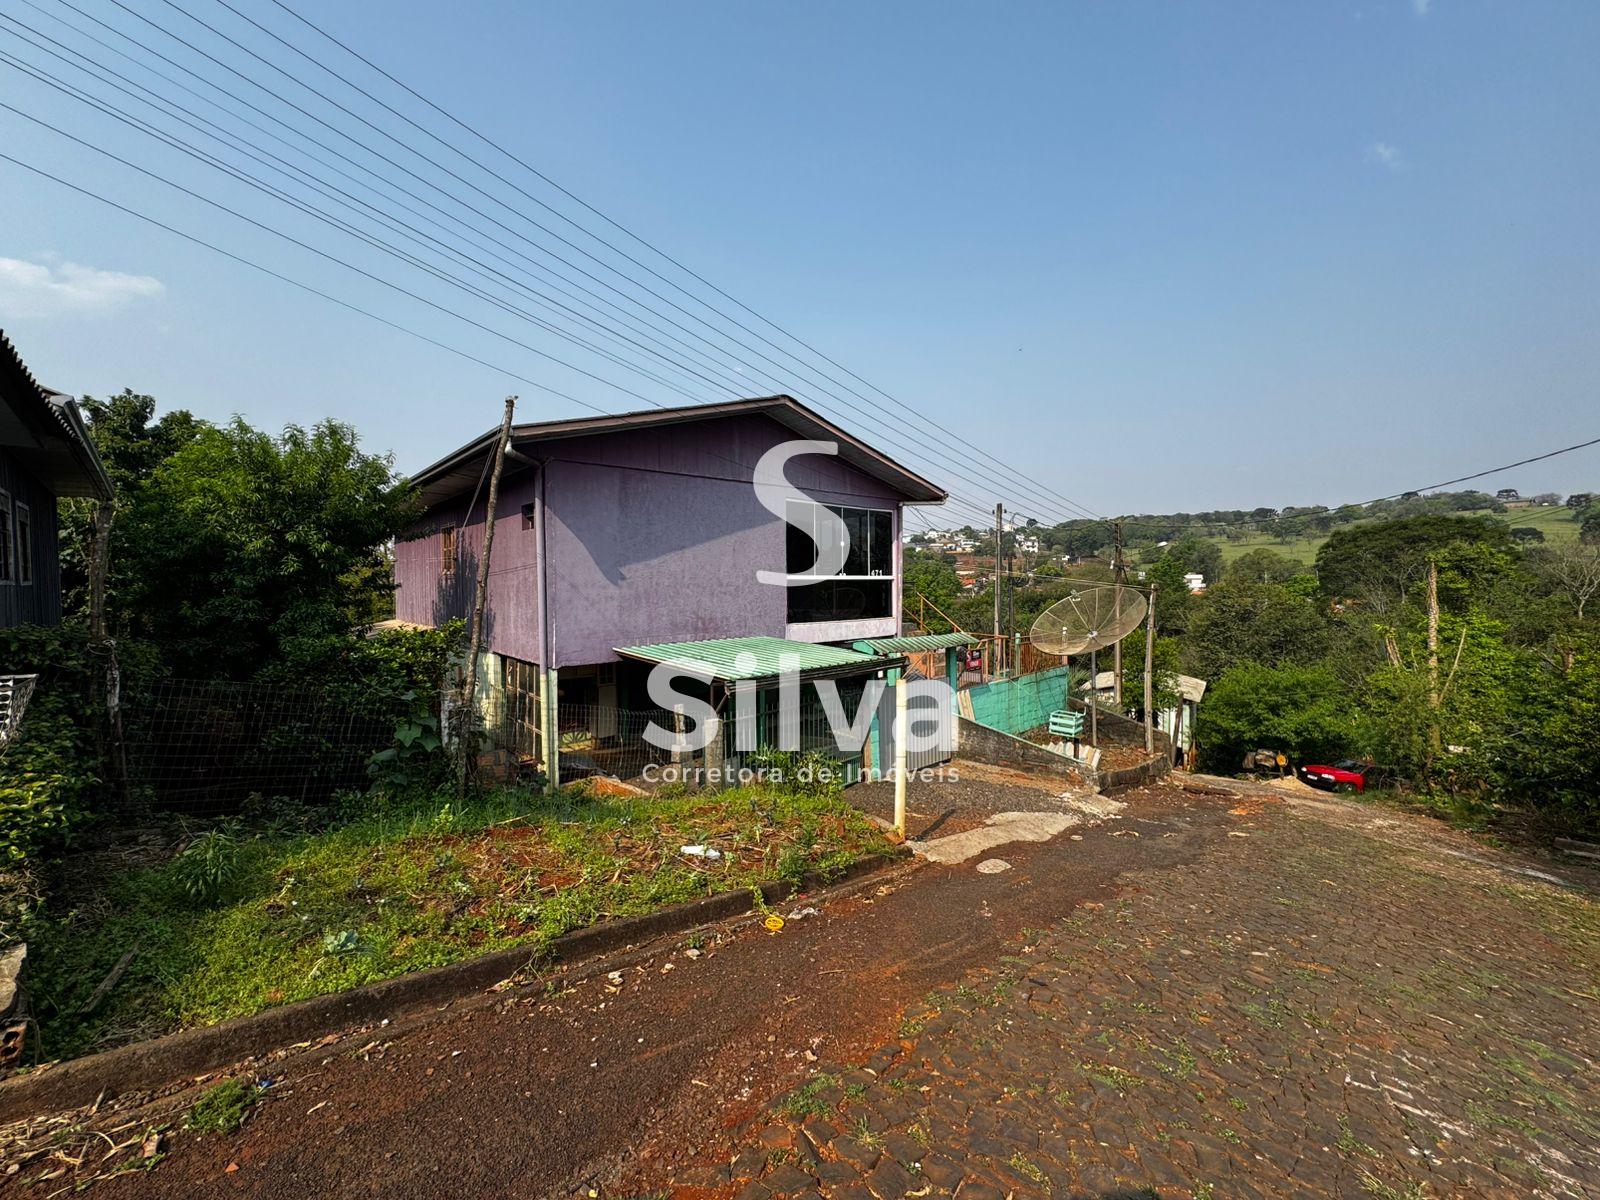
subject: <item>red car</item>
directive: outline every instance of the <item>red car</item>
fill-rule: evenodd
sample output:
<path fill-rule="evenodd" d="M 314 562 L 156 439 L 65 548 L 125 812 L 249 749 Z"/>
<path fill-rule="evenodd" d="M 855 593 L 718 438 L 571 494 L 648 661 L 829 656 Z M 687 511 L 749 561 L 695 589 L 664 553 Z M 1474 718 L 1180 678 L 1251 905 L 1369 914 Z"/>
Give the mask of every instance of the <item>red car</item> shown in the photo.
<path fill-rule="evenodd" d="M 1341 760 L 1331 765 L 1314 764 L 1298 766 L 1297 772 L 1302 781 L 1313 787 L 1342 792 L 1363 792 L 1369 780 L 1376 782 L 1374 764 L 1352 760 Z"/>

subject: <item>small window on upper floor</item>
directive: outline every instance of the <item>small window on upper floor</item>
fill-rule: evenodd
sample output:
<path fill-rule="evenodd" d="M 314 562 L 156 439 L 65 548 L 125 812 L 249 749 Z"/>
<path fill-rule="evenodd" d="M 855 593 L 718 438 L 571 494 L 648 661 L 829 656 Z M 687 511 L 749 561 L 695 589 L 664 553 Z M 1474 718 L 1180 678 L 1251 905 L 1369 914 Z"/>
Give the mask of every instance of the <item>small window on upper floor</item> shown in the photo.
<path fill-rule="evenodd" d="M 16 544 L 16 569 L 18 582 L 22 584 L 32 584 L 34 572 L 31 512 L 29 506 L 18 503 L 15 508 Z"/>
<path fill-rule="evenodd" d="M 441 575 L 449 576 L 455 574 L 457 563 L 457 531 L 454 525 L 441 530 L 440 555 L 440 571 Z"/>

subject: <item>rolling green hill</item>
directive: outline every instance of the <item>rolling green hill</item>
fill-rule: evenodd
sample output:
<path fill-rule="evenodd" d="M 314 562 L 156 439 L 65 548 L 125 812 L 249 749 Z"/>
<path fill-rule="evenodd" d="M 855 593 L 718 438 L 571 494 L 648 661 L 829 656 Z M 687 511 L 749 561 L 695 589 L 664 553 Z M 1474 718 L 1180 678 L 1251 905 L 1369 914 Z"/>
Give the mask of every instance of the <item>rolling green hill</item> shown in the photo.
<path fill-rule="evenodd" d="M 1314 561 L 1317 550 L 1326 539 L 1325 535 L 1311 535 L 1285 540 L 1252 531 L 1235 540 L 1223 535 L 1212 535 L 1205 539 L 1215 542 L 1221 549 L 1225 563 L 1230 563 L 1247 552 L 1258 549 L 1268 549 L 1283 556 L 1309 565 Z M 1513 509 L 1500 513 L 1485 511 L 1460 515 L 1486 515 L 1514 527 L 1538 528 L 1549 542 L 1576 541 L 1579 530 L 1579 522 L 1576 512 L 1563 506 Z"/>

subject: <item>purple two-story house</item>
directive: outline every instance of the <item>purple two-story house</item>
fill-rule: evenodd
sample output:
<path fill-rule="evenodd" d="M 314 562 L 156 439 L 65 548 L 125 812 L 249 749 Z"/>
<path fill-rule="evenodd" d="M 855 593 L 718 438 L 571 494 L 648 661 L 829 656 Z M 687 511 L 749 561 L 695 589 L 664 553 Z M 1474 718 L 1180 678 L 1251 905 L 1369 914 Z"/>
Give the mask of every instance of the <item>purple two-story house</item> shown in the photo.
<path fill-rule="evenodd" d="M 788 396 L 781 396 L 522 425 L 513 427 L 499 492 L 486 608 L 484 676 L 512 710 L 538 706 L 546 694 L 564 709 L 593 705 L 602 737 L 618 713 L 651 708 L 644 675 L 663 659 L 699 663 L 721 682 L 774 675 L 778 655 L 799 656 L 807 673 L 844 679 L 882 672 L 885 660 L 851 648 L 851 644 L 900 634 L 901 520 L 905 505 L 943 503 L 946 492 Z M 493 430 L 413 476 L 427 511 L 395 548 L 396 619 L 429 627 L 471 613 L 484 537 L 487 470 L 499 430 Z M 806 499 L 789 501 L 782 519 L 762 505 L 753 483 L 757 464 L 775 446 L 800 439 L 834 443 L 838 453 L 797 455 L 784 466 L 784 478 Z M 832 508 L 851 535 L 843 568 L 827 577 L 806 574 L 818 559 L 816 544 L 803 532 L 817 506 Z M 792 587 L 758 581 L 757 570 L 786 575 Z"/>

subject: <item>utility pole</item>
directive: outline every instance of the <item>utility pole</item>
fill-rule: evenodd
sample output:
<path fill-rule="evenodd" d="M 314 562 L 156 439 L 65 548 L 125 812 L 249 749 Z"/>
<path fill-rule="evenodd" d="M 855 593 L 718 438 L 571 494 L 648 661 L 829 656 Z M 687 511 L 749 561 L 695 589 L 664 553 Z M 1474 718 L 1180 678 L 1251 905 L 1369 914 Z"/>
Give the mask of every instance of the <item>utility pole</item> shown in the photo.
<path fill-rule="evenodd" d="M 994 653 L 993 674 L 998 677 L 1003 663 L 1003 647 L 1001 625 L 1001 548 L 1003 533 L 1003 504 L 997 503 L 995 507 L 993 620 Z"/>
<path fill-rule="evenodd" d="M 476 593 L 470 632 L 469 657 L 458 702 L 458 794 L 464 799 L 468 789 L 476 747 L 474 709 L 476 705 L 479 662 L 484 642 L 484 623 L 492 547 L 500 483 L 506 449 L 510 437 L 516 396 L 507 396 L 505 402 L 503 420 L 493 454 L 486 505 L 483 548 L 476 584 Z"/>
<path fill-rule="evenodd" d="M 1429 735 L 1428 776 L 1431 783 L 1433 762 L 1440 750 L 1440 702 L 1438 646 L 1439 628 L 1438 573 L 1436 560 L 1430 557 L 1428 564 L 1427 591 L 1427 655 L 1429 714 Z"/>
<path fill-rule="evenodd" d="M 1153 732 L 1153 648 L 1156 636 L 1156 587 L 1152 584 L 1149 590 L 1144 656 L 1143 704 L 1145 723 L 1145 746 L 1147 754 L 1153 754 L 1154 745 Z"/>
<path fill-rule="evenodd" d="M 1125 565 L 1123 553 L 1123 521 L 1119 518 L 1113 522 L 1114 532 L 1114 569 L 1116 582 L 1115 599 L 1115 611 L 1120 615 L 1122 599 L 1122 585 L 1125 580 Z M 1123 693 L 1123 666 L 1122 643 L 1120 638 L 1114 645 L 1113 680 L 1114 703 L 1120 713 L 1122 711 Z"/>

